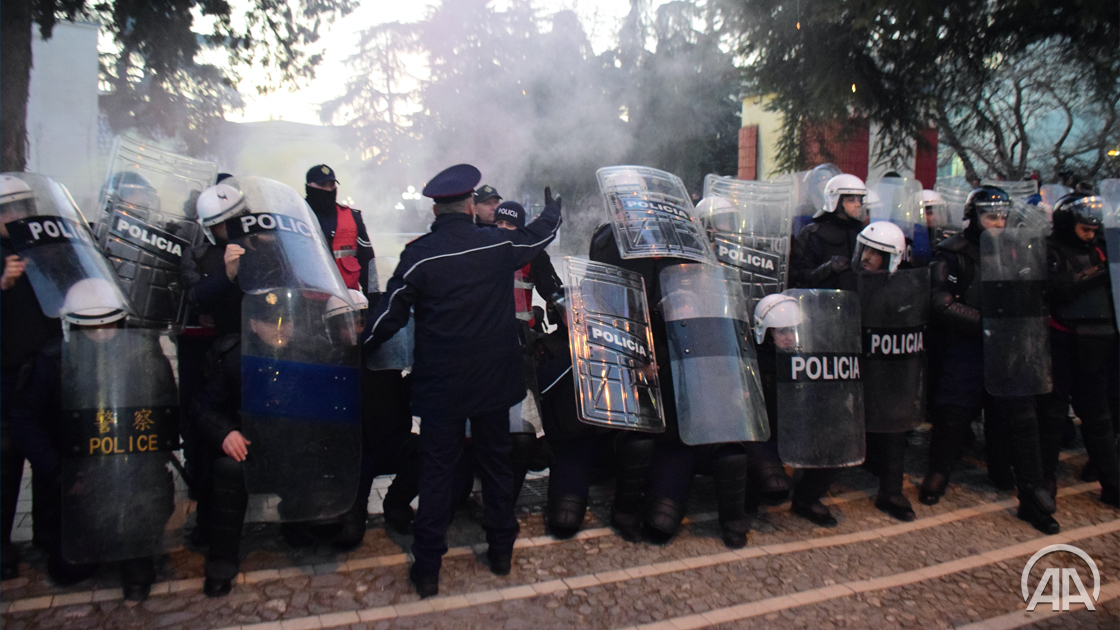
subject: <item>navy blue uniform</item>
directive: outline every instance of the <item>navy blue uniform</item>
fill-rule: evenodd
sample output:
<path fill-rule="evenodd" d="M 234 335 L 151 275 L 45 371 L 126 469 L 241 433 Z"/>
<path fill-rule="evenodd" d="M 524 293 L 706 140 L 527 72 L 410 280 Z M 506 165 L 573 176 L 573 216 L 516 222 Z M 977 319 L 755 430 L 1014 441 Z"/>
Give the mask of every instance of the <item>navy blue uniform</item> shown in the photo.
<path fill-rule="evenodd" d="M 494 230 L 476 226 L 468 214 L 456 213 L 437 216 L 429 232 L 406 245 L 399 264 L 380 299 L 370 313 L 366 341 L 367 349 L 374 349 L 407 324 L 410 309 L 414 309 L 415 331 L 412 395 L 412 412 L 422 418 L 420 441 L 421 460 L 420 507 L 414 525 L 415 539 L 413 551 L 419 573 L 437 574 L 446 548 L 445 535 L 451 516 L 453 475 L 462 456 L 466 418 L 472 421 L 473 447 L 482 478 L 485 507 L 484 525 L 492 553 L 511 553 L 518 527 L 513 515 L 512 474 L 509 462 L 510 442 L 508 420 L 509 408 L 525 397 L 522 353 L 514 311 L 514 271 L 529 263 L 554 237 L 561 220 L 558 205 L 551 205 L 533 222 L 518 230 Z"/>

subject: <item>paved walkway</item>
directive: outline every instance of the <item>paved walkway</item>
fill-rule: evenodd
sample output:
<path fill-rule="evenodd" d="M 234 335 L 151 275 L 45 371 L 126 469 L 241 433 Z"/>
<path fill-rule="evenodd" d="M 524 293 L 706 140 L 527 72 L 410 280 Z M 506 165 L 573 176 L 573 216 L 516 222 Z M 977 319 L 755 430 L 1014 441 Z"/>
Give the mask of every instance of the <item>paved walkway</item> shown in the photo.
<path fill-rule="evenodd" d="M 877 481 L 863 469 L 846 470 L 828 501 L 841 519 L 838 527 L 824 530 L 790 514 L 786 505 L 759 512 L 747 548 L 733 551 L 722 546 L 714 513 L 714 490 L 709 479 L 698 478 L 683 532 L 667 546 L 626 543 L 606 528 L 609 488 L 597 488 L 585 530 L 573 540 L 559 542 L 545 535 L 541 515 L 545 479 L 530 480 L 521 498 L 518 516 L 522 529 L 511 575 L 502 579 L 488 572 L 478 507 L 462 511 L 453 524 L 438 597 L 420 601 L 407 582 L 409 538 L 387 532 L 380 516 L 373 516 L 363 546 L 350 553 L 335 553 L 326 543 L 305 549 L 287 549 L 272 522 L 246 524 L 243 571 L 230 597 L 212 600 L 201 595 L 202 554 L 184 548 L 164 558 L 152 596 L 142 604 L 123 603 L 114 567 L 107 566 L 87 582 L 68 589 L 55 588 L 44 579 L 45 557 L 29 545 L 20 545 L 25 558 L 20 578 L 0 584 L 0 621 L 6 630 L 49 628 L 239 628 L 245 630 L 296 630 L 304 628 L 475 628 L 496 629 L 579 628 L 674 630 L 686 628 L 1091 628 L 1116 628 L 1120 622 L 1120 512 L 1097 501 L 1098 487 L 1075 479 L 1085 458 L 1081 449 L 1064 453 L 1058 515 L 1063 533 L 1047 538 L 1014 516 L 1015 497 L 990 487 L 981 463 L 971 456 L 942 503 L 930 508 L 916 502 L 922 449 L 913 449 L 906 489 L 919 518 L 914 523 L 898 523 L 872 507 Z M 1057 543 L 1073 544 L 1091 555 L 1100 570 L 1102 588 L 1093 612 L 1076 603 L 1069 612 L 1054 612 L 1048 603 L 1027 614 L 1019 583 L 1025 562 L 1039 549 Z M 1046 568 L 1076 567 L 1090 592 L 1093 577 L 1067 553 L 1045 556 L 1031 572 L 1031 592 Z M 371 511 L 379 511 L 380 495 L 371 501 Z M 258 506 L 258 516 L 267 516 L 267 506 Z"/>

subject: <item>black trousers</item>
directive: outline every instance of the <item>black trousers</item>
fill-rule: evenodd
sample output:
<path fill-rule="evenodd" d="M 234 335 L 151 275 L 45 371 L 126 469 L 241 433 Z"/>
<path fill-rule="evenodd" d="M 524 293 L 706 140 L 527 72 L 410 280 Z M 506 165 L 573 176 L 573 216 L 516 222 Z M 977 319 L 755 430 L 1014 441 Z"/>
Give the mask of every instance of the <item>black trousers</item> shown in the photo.
<path fill-rule="evenodd" d="M 464 418 L 425 417 L 421 419 L 420 448 L 419 507 L 414 523 L 414 541 L 412 549 L 418 572 L 429 575 L 439 573 L 443 555 L 447 552 L 446 533 L 453 515 L 457 472 L 460 468 L 464 449 L 466 422 L 470 421 L 475 469 L 481 480 L 484 506 L 483 526 L 492 553 L 511 553 L 519 528 L 514 514 L 513 475 L 509 460 L 511 449 L 508 408 L 501 408 L 493 411 Z"/>

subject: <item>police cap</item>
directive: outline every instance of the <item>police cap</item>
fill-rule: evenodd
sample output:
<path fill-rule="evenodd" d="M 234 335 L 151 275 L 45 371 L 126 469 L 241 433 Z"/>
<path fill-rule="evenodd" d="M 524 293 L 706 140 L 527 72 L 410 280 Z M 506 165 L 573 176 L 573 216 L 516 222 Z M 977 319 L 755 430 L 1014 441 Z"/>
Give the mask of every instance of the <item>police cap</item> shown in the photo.
<path fill-rule="evenodd" d="M 430 180 L 425 186 L 422 193 L 425 197 L 431 198 L 438 203 L 451 203 L 465 199 L 473 194 L 474 188 L 481 179 L 481 173 L 477 168 L 468 164 L 460 164 L 448 168 L 442 171 Z"/>
<path fill-rule="evenodd" d="M 524 207 L 519 203 L 514 201 L 505 201 L 498 205 L 495 211 L 495 221 L 505 220 L 519 228 L 524 227 L 525 224 L 526 214 Z"/>
<path fill-rule="evenodd" d="M 491 185 L 483 185 L 474 191 L 474 202 L 477 204 L 485 201 L 489 199 L 496 198 L 500 201 L 503 199 L 497 191 Z"/>
<path fill-rule="evenodd" d="M 320 164 L 310 168 L 306 175 L 306 183 L 311 184 L 321 184 L 332 181 L 336 182 L 338 181 L 333 170 L 328 166 L 324 164 Z"/>

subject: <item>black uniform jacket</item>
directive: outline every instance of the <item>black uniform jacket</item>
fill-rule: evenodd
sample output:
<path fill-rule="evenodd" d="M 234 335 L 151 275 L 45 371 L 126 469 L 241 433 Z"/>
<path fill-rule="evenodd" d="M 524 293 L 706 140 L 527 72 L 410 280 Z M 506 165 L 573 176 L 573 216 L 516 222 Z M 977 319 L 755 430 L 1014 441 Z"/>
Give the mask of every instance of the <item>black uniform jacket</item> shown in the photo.
<path fill-rule="evenodd" d="M 528 263 L 553 239 L 561 221 L 559 206 L 548 206 L 538 219 L 517 230 L 492 230 L 475 225 L 469 215 L 459 213 L 437 216 L 430 233 L 411 241 L 401 254 L 400 262 L 376 306 L 369 312 L 365 343 L 370 352 L 407 324 L 410 308 L 414 308 L 415 334 L 412 399 L 413 413 L 421 417 L 461 418 L 512 406 L 525 397 L 523 361 L 514 309 L 514 272 Z"/>
<path fill-rule="evenodd" d="M 44 314 L 25 271 L 10 289 L 3 291 L 0 297 L 0 361 L 4 370 L 19 368 L 33 358 L 49 341 L 63 337 L 60 319 L 48 317 Z M 0 244 L 0 272 L 7 257 L 17 254 L 9 239 L 1 239 Z"/>
<path fill-rule="evenodd" d="M 225 268 L 224 255 L 227 244 L 223 242 L 216 245 L 206 242 L 192 249 L 191 254 L 183 257 L 182 270 L 184 282 L 187 288 L 187 296 L 191 307 L 196 313 L 208 315 L 213 318 L 219 335 L 241 333 L 241 302 L 244 294 L 237 282 L 229 280 Z"/>
<path fill-rule="evenodd" d="M 833 256 L 839 256 L 850 261 L 855 249 L 857 236 L 865 225 L 860 221 L 851 219 L 841 211 L 825 214 L 815 219 L 801 231 L 793 242 L 790 259 L 790 286 L 802 288 L 841 289 L 838 277 L 826 270 L 819 270 L 820 266 L 830 261 Z"/>

